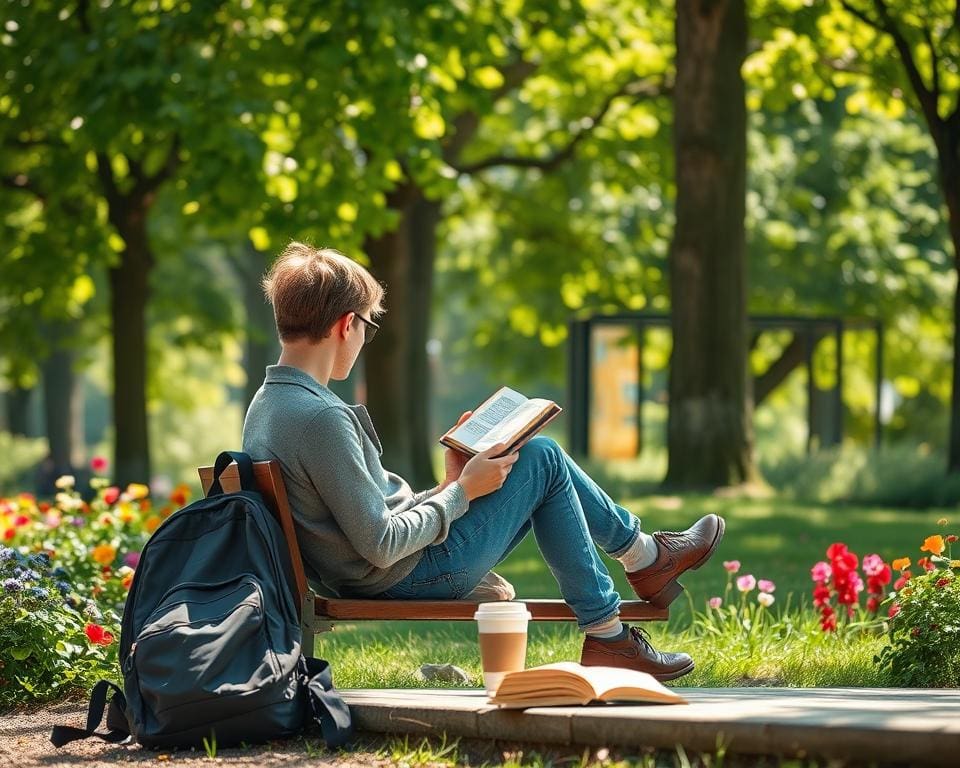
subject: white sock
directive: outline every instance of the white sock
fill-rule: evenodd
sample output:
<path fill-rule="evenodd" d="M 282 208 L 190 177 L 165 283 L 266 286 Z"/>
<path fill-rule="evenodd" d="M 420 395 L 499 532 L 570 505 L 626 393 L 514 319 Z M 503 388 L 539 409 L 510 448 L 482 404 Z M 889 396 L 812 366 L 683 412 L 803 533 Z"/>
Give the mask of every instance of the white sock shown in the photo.
<path fill-rule="evenodd" d="M 627 551 L 615 558 L 622 563 L 627 572 L 634 572 L 653 564 L 658 554 L 658 548 L 655 540 L 650 535 L 640 532 L 637 538 Z"/>
<path fill-rule="evenodd" d="M 623 625 L 618 615 L 609 621 L 601 625 L 584 630 L 587 636 L 603 639 L 609 639 L 619 637 L 624 631 Z"/>

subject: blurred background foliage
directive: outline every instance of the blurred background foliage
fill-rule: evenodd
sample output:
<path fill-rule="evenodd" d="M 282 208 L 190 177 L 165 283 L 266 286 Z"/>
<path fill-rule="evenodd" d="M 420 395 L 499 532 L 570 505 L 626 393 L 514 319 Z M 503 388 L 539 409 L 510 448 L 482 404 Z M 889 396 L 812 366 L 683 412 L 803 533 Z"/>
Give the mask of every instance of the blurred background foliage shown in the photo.
<path fill-rule="evenodd" d="M 675 67 L 672 4 L 639 0 L 307 1 L 297 3 L 142 0 L 65 3 L 34 0 L 9 4 L 0 40 L 0 138 L 0 359 L 1 493 L 41 484 L 54 469 L 37 463 L 53 450 L 51 431 L 73 434 L 68 465 L 80 470 L 94 454 L 115 459 L 117 369 L 141 364 L 116 346 L 116 319 L 124 296 L 143 312 L 143 387 L 152 479 L 163 486 L 188 481 L 223 448 L 237 447 L 247 400 L 278 351 L 256 284 L 274 254 L 292 237 L 335 247 L 369 265 L 377 243 L 405 220 L 397 191 L 413 188 L 440 208 L 430 302 L 406 309 L 430 314 L 425 351 L 430 376 L 429 429 L 434 438 L 502 383 L 564 403 L 569 320 L 596 312 L 670 311 L 667 260 L 673 228 L 672 79 Z M 924 506 L 960 501 L 960 483 L 943 477 L 950 399 L 955 273 L 933 143 L 887 40 L 836 1 L 752 0 L 750 53 L 743 68 L 749 110 L 747 222 L 750 313 L 871 317 L 885 323 L 886 387 L 891 400 L 881 452 L 873 452 L 874 350 L 870 334 L 849 334 L 844 343 L 844 445 L 806 455 L 806 373 L 800 365 L 756 408 L 756 452 L 763 475 L 774 488 L 797 497 Z M 669 333 L 648 333 L 643 350 L 644 456 L 604 470 L 639 485 L 662 478 Z M 792 341 L 788 333 L 767 333 L 754 341 L 751 372 L 761 376 Z M 813 374 L 820 388 L 833 386 L 833 353 L 829 337 L 818 344 Z M 126 262 L 139 264 L 148 290 L 139 294 L 122 283 Z M 960 86 L 956 70 L 944 67 L 941 84 L 947 109 Z M 52 414 L 62 398 L 80 398 L 66 425 Z M 406 295 L 388 282 L 386 324 L 402 314 L 391 298 Z M 336 388 L 347 398 L 364 394 L 360 374 Z M 950 7 L 909 5 L 949 19 Z M 553 436 L 566 440 L 562 418 Z"/>

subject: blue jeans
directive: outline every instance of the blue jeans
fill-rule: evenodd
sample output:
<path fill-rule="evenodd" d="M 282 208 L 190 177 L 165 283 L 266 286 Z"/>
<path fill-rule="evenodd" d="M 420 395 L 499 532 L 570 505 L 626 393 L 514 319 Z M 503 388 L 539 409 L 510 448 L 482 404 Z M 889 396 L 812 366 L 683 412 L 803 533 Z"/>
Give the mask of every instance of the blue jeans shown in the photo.
<path fill-rule="evenodd" d="M 551 439 L 539 435 L 520 449 L 519 456 L 501 489 L 471 501 L 467 513 L 452 523 L 445 541 L 426 547 L 412 573 L 377 597 L 400 599 L 458 599 L 469 593 L 494 566 L 506 558 L 531 529 L 564 599 L 576 615 L 581 630 L 605 623 L 618 614 L 620 598 L 595 545 L 616 558 L 632 545 L 640 533 L 640 520 L 618 505 Z"/>

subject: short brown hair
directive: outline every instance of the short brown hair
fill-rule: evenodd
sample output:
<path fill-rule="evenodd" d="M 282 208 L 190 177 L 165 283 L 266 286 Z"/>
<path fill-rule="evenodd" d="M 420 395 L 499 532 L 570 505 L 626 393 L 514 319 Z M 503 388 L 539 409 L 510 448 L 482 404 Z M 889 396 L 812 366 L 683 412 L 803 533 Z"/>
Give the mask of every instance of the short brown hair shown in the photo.
<path fill-rule="evenodd" d="M 334 249 L 317 248 L 298 242 L 291 242 L 281 253 L 262 281 L 264 292 L 273 307 L 278 335 L 282 341 L 295 341 L 305 337 L 315 342 L 329 336 L 333 324 L 347 312 L 368 312 L 371 318 L 383 314 L 384 287 L 362 266 Z"/>

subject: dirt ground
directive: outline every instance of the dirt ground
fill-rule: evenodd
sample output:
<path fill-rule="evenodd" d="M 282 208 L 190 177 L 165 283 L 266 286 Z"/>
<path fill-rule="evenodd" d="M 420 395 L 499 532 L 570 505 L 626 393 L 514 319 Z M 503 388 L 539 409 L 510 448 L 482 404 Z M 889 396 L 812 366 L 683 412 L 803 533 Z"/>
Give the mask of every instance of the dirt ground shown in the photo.
<path fill-rule="evenodd" d="M 59 749 L 51 744 L 49 738 L 53 725 L 84 726 L 87 705 L 83 702 L 67 702 L 44 707 L 11 712 L 0 716 L 0 766 L 34 767 L 77 766 L 96 768 L 128 763 L 175 764 L 179 766 L 209 766 L 213 763 L 229 763 L 233 765 L 267 766 L 334 765 L 343 768 L 358 766 L 373 768 L 395 764 L 390 758 L 375 754 L 383 740 L 361 738 L 358 742 L 361 750 L 337 754 L 326 751 L 318 735 L 244 749 L 220 749 L 212 761 L 204 751 L 157 751 L 144 749 L 138 746 L 112 745 L 95 738 L 71 743 Z"/>
<path fill-rule="evenodd" d="M 243 749 L 220 749 L 212 760 L 204 750 L 159 751 L 144 749 L 138 746 L 112 745 L 95 738 L 71 743 L 60 749 L 54 748 L 49 739 L 53 725 L 84 726 L 87 702 L 69 701 L 62 703 L 14 711 L 0 715 L 0 768 L 70 767 L 105 768 L 119 764 L 144 764 L 208 767 L 219 762 L 233 766 L 310 766 L 327 765 L 339 768 L 384 768 L 389 765 L 404 768 L 427 768 L 431 766 L 450 766 L 452 753 L 443 758 L 444 742 L 433 738 L 428 747 L 422 748 L 422 736 L 392 737 L 375 734 L 360 734 L 350 752 L 333 753 L 326 750 L 318 733 L 310 733 L 305 737 Z M 585 763 L 608 763 L 606 750 L 585 752 L 580 748 L 557 749 L 549 746 L 468 740 L 455 741 L 454 749 L 459 765 L 499 765 L 506 761 L 523 764 L 581 765 Z"/>

